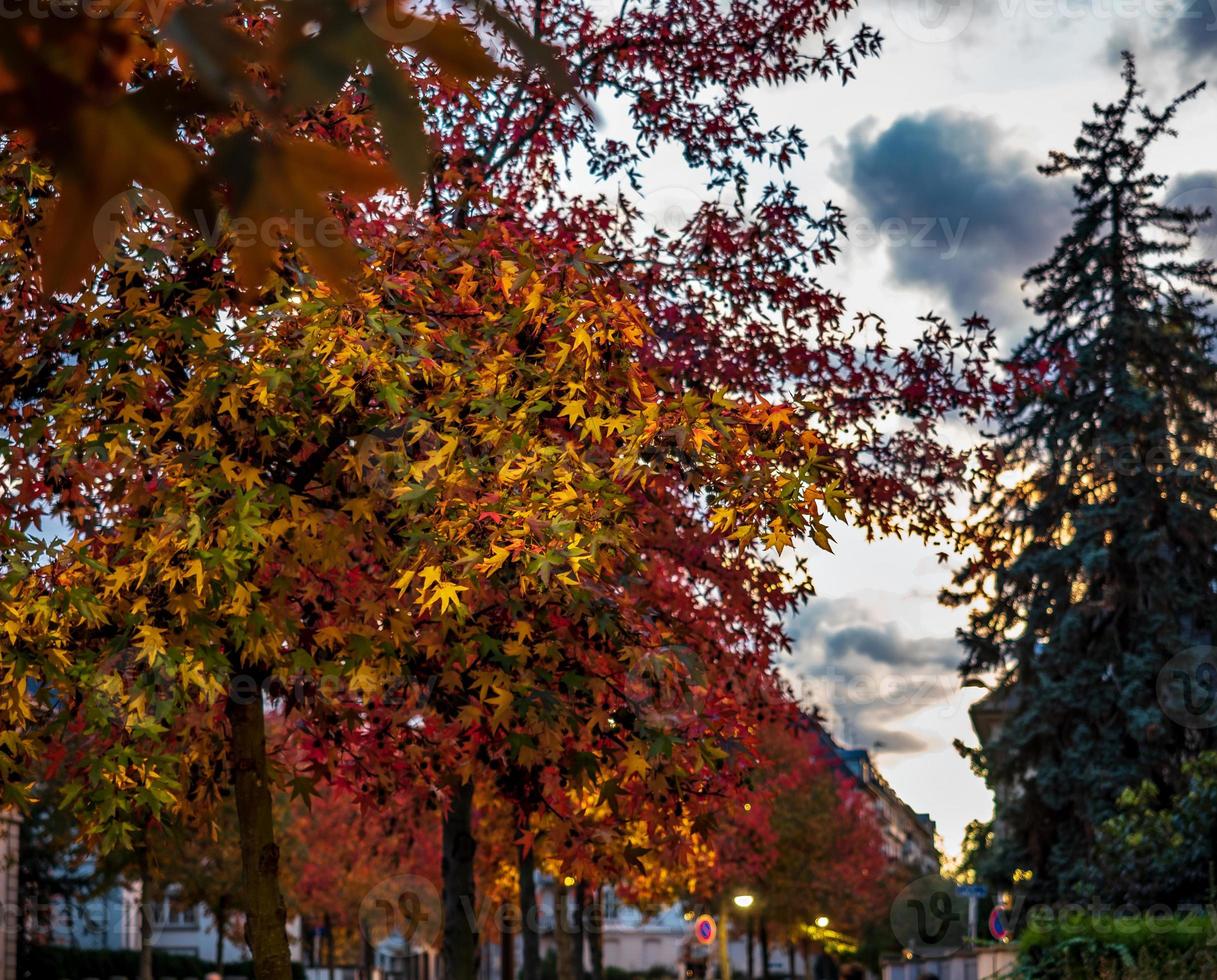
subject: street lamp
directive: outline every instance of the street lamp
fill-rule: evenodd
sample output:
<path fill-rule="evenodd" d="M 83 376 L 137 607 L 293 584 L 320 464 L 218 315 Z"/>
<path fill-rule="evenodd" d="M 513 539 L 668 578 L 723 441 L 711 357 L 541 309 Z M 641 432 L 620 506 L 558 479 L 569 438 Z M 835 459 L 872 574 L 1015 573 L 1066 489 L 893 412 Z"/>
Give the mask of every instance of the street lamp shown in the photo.
<path fill-rule="evenodd" d="M 736 906 L 741 909 L 748 909 L 754 904 L 754 896 L 747 893 L 742 893 L 734 896 L 733 901 Z"/>
<path fill-rule="evenodd" d="M 817 927 L 822 929 L 827 928 L 830 923 L 829 917 L 821 915 L 814 920 Z"/>

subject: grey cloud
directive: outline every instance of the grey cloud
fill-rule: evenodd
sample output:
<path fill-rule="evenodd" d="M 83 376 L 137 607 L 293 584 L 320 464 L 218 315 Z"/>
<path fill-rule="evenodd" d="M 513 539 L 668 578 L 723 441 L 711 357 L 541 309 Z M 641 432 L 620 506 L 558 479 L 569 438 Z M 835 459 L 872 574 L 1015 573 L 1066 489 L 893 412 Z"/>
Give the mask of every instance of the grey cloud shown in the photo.
<path fill-rule="evenodd" d="M 905 732 L 885 729 L 880 725 L 871 725 L 857 719 L 854 726 L 858 733 L 859 739 L 863 746 L 887 753 L 898 754 L 913 754 L 926 751 L 930 746 L 927 742 L 915 735 Z"/>
<path fill-rule="evenodd" d="M 954 666 L 961 659 L 954 640 L 939 638 L 914 640 L 902 636 L 891 623 L 883 627 L 865 625 L 847 627 L 829 635 L 826 639 L 826 647 L 830 657 L 841 657 L 851 653 L 858 654 L 874 662 L 888 666 L 936 666 L 947 668 Z"/>
<path fill-rule="evenodd" d="M 834 733 L 845 743 L 892 753 L 916 753 L 932 747 L 923 738 L 903 730 L 903 718 L 947 703 L 959 686 L 955 669 L 961 655 L 953 638 L 906 636 L 898 623 L 882 620 L 881 607 L 852 598 L 830 599 L 814 598 L 790 626 L 795 639 L 793 671 L 804 682 L 804 693 L 824 710 Z"/>
<path fill-rule="evenodd" d="M 849 189 L 859 208 L 851 226 L 851 250 L 877 245 L 887 249 L 897 282 L 944 289 L 957 317 L 979 311 L 991 317 L 999 328 L 1025 329 L 1029 322 L 1018 296 L 1018 285 L 1026 268 L 1047 257 L 1060 234 L 1068 227 L 1072 197 L 1068 182 L 1047 179 L 1035 172 L 1036 159 L 1010 145 L 993 119 L 941 109 L 923 116 L 904 116 L 877 134 L 872 124 L 856 127 L 839 153 L 832 176 Z"/>
<path fill-rule="evenodd" d="M 820 634 L 827 629 L 833 629 L 868 618 L 871 613 L 864 604 L 853 598 L 829 599 L 816 597 L 812 599 L 789 626 L 789 631 L 792 639 L 797 646 L 803 637 Z"/>
<path fill-rule="evenodd" d="M 820 665 L 839 671 L 844 660 L 860 668 L 922 668 L 934 671 L 954 671 L 961 658 L 957 644 L 952 637 L 907 637 L 898 623 L 883 619 L 882 611 L 853 597 L 836 599 L 813 598 L 789 626 L 796 658 L 802 668 Z"/>
<path fill-rule="evenodd" d="M 1169 33 L 1169 39 L 1177 45 L 1190 60 L 1217 60 L 1217 0 L 1188 0 L 1187 4 L 1174 22 Z"/>

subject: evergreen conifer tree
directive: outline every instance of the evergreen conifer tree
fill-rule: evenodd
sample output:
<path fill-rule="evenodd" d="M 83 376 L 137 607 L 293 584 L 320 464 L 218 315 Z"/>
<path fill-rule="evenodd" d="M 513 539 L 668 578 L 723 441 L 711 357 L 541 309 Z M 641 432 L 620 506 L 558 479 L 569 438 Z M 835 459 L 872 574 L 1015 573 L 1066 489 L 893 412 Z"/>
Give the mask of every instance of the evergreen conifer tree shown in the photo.
<path fill-rule="evenodd" d="M 997 674 L 998 688 L 990 699 L 1002 719 L 973 758 L 997 794 L 996 832 L 987 867 L 1007 883 L 1015 867 L 1033 871 L 1032 898 L 1059 901 L 1083 896 L 1097 826 L 1112 814 L 1121 789 L 1151 780 L 1167 797 L 1181 789 L 1183 760 L 1213 740 L 1214 729 L 1163 707 L 1157 686 L 1165 666 L 1184 651 L 1217 643 L 1217 373 L 1213 360 L 1217 327 L 1209 304 L 1217 286 L 1212 261 L 1193 258 L 1190 245 L 1204 214 L 1160 203 L 1165 178 L 1148 170 L 1146 156 L 1157 140 L 1170 135 L 1177 110 L 1200 91 L 1198 86 L 1157 112 L 1145 103 L 1131 56 L 1125 55 L 1123 96 L 1086 122 L 1072 152 L 1054 152 L 1041 173 L 1075 177 L 1074 224 L 1049 259 L 1026 274 L 1039 323 L 1012 355 L 1017 391 L 997 433 L 1004 466 L 974 505 L 981 554 L 956 577 L 947 602 L 975 604 L 963 639 L 965 676 Z"/>

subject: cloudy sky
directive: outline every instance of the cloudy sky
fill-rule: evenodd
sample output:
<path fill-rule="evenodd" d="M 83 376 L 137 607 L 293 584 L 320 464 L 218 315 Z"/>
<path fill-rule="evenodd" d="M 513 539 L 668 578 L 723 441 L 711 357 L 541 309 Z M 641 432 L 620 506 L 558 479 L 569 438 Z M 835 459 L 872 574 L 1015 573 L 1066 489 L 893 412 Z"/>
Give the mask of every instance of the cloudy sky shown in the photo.
<path fill-rule="evenodd" d="M 1120 50 L 1132 49 L 1151 99 L 1160 102 L 1206 78 L 1211 87 L 1179 117 L 1180 138 L 1166 143 L 1151 164 L 1174 179 L 1167 192 L 1190 204 L 1217 203 L 1217 0 L 863 0 L 859 18 L 882 30 L 885 52 L 844 89 L 822 85 L 767 92 L 761 103 L 767 122 L 798 122 L 809 136 L 809 156 L 795 176 L 811 202 L 833 200 L 850 212 L 851 241 L 830 280 L 856 307 L 878 311 L 895 327 L 931 310 L 957 318 L 979 309 L 992 319 L 1007 345 L 1032 323 L 1021 304 L 1020 277 L 1027 267 L 1046 257 L 1069 218 L 1070 188 L 1041 177 L 1035 169 L 1051 148 L 1068 148 L 1094 102 L 1118 98 Z M 966 710 L 977 692 L 960 692 L 954 669 L 960 657 L 952 635 L 963 614 L 937 606 L 936 595 L 950 573 L 919 543 L 891 540 L 868 544 L 859 532 L 844 528 L 835 555 L 813 557 L 820 595 L 790 624 L 797 650 L 787 668 L 826 711 L 840 740 L 873 749 L 882 771 L 908 802 L 936 817 L 947 853 L 957 853 L 966 821 L 992 812 L 989 795 L 952 748 L 953 738 L 973 740 Z M 658 187 L 656 207 L 669 195 L 679 207 L 679 189 Z"/>

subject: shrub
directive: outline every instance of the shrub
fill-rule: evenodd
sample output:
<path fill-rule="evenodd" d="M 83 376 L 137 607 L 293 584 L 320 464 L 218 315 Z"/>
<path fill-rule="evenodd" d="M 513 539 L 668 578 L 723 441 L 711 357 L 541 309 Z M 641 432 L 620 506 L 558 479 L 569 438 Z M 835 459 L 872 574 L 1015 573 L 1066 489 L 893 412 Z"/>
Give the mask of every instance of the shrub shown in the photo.
<path fill-rule="evenodd" d="M 1198 912 L 1193 915 L 1134 916 L 1080 915 L 1062 918 L 1046 925 L 1030 922 L 1020 938 L 1020 958 L 1017 976 L 1026 980 L 1184 980 L 1217 976 L 1217 945 L 1209 946 L 1215 935 L 1209 918 Z"/>

